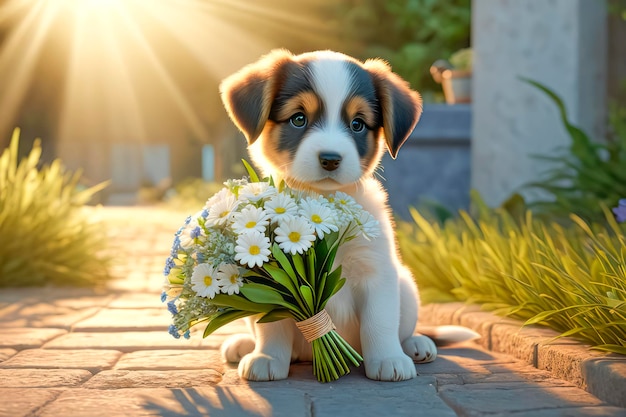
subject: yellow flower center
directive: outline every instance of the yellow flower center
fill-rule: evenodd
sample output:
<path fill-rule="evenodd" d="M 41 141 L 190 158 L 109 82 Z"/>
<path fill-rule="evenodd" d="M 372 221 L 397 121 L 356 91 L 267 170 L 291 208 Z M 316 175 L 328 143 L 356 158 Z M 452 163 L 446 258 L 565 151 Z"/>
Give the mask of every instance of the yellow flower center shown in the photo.
<path fill-rule="evenodd" d="M 311 221 L 312 221 L 317 224 L 318 224 L 322 223 L 322 219 L 319 215 L 315 214 L 314 213 L 311 217 Z"/>
<path fill-rule="evenodd" d="M 259 246 L 255 245 L 251 245 L 249 249 L 249 253 L 252 255 L 256 255 L 260 254 L 260 250 Z"/>
<path fill-rule="evenodd" d="M 288 236 L 288 237 L 290 241 L 295 243 L 300 241 L 301 235 L 301 234 L 295 231 L 292 231 Z"/>
<path fill-rule="evenodd" d="M 222 218 L 228 215 L 229 213 L 229 211 L 224 211 L 220 213 L 219 217 Z"/>
<path fill-rule="evenodd" d="M 247 228 L 253 228 L 255 227 L 257 223 L 254 221 L 250 221 L 245 224 L 246 229 Z"/>
<path fill-rule="evenodd" d="M 275 209 L 275 212 L 278 214 L 284 214 L 286 211 L 287 210 L 283 207 L 279 207 Z"/>
<path fill-rule="evenodd" d="M 340 201 L 339 199 L 340 204 L 344 204 L 343 205 L 347 204 L 347 201 L 345 199 L 341 199 Z"/>
<path fill-rule="evenodd" d="M 238 275 L 236 274 L 234 274 L 230 276 L 230 280 L 231 284 L 235 284 L 237 283 Z"/>
<path fill-rule="evenodd" d="M 207 275 L 207 276 L 204 277 L 204 283 L 206 287 L 211 286 L 212 282 L 212 277 Z"/>

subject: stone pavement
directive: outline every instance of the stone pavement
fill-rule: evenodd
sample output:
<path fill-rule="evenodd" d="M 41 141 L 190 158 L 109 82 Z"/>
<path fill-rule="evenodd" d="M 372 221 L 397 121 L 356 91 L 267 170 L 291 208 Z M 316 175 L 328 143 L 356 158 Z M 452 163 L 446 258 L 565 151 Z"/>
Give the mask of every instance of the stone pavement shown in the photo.
<path fill-rule="evenodd" d="M 107 222 L 119 260 L 114 269 L 117 279 L 105 290 L 48 288 L 0 290 L 0 417 L 119 416 L 308 416 L 512 416 L 626 416 L 626 409 L 609 405 L 570 382 L 557 378 L 509 355 L 488 351 L 478 343 L 467 343 L 441 349 L 439 358 L 432 364 L 417 365 L 418 377 L 410 382 L 386 383 L 367 380 L 360 368 L 336 382 L 325 384 L 315 382 L 308 363 L 292 365 L 289 380 L 260 383 L 239 380 L 235 367 L 223 364 L 219 357 L 219 345 L 229 335 L 243 330 L 243 323 L 233 323 L 207 339 L 196 333 L 188 340 L 172 338 L 167 332 L 170 316 L 160 299 L 163 262 L 169 251 L 173 233 L 186 216 L 152 208 L 107 208 L 98 212 Z"/>

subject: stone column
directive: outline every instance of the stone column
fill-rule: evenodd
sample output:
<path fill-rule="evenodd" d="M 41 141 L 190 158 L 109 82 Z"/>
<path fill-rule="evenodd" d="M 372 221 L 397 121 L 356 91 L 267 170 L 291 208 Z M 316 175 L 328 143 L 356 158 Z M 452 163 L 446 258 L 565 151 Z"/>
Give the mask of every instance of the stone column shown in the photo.
<path fill-rule="evenodd" d="M 472 163 L 472 187 L 478 190 L 490 206 L 499 205 L 523 184 L 540 179 L 548 164 L 533 158 L 533 154 L 554 155 L 557 148 L 569 145 L 569 139 L 560 122 L 557 109 L 544 94 L 517 78 L 524 77 L 538 81 L 556 92 L 565 101 L 571 120 L 594 138 L 599 139 L 603 136 L 606 112 L 606 66 L 607 30 L 606 5 L 604 0 L 472 0 L 472 41 L 475 54 L 473 77 Z M 526 198 L 533 199 L 533 194 L 521 192 Z"/>

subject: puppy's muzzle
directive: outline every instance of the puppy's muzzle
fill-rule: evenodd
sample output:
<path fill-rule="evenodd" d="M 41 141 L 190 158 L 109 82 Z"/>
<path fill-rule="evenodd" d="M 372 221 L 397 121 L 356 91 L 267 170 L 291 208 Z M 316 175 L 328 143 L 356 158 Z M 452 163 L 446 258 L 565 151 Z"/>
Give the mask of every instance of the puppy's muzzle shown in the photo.
<path fill-rule="evenodd" d="M 319 153 L 319 160 L 320 164 L 324 170 L 328 171 L 332 171 L 336 170 L 339 166 L 342 160 L 342 158 L 339 154 L 330 152 Z"/>

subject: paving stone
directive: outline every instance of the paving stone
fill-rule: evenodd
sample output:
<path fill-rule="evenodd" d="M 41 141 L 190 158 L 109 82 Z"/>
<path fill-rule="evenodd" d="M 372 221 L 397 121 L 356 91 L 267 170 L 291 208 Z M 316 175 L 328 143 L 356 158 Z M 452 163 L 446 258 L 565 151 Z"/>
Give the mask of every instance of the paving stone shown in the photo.
<path fill-rule="evenodd" d="M 0 350 L 0 362 L 1 362 L 5 361 L 17 353 L 18 352 L 14 349 L 5 348 L 1 349 Z"/>
<path fill-rule="evenodd" d="M 210 368 L 221 372 L 223 368 L 223 364 L 220 353 L 215 350 L 159 350 L 155 351 L 138 351 L 122 355 L 114 369 L 133 370 L 161 370 L 206 369 Z"/>
<path fill-rule="evenodd" d="M 0 348 L 11 348 L 19 350 L 38 347 L 51 340 L 68 332 L 63 329 L 35 328 L 1 328 L 2 337 L 0 337 Z"/>
<path fill-rule="evenodd" d="M 0 388 L 16 388 L 20 387 L 25 388 L 46 388 L 80 386 L 83 382 L 92 377 L 92 373 L 86 370 L 71 369 L 0 369 Z"/>
<path fill-rule="evenodd" d="M 533 410 L 532 413 L 532 417 L 626 417 L 626 410 L 617 407 L 607 406 L 598 406 L 594 407 L 559 408 L 555 409 Z M 500 413 L 490 414 L 489 417 L 524 417 L 528 416 L 528 412 L 520 412 L 518 413 Z"/>
<path fill-rule="evenodd" d="M 160 308 L 142 309 L 115 309 L 109 308 L 103 309 L 91 317 L 76 323 L 71 330 L 77 332 L 118 331 L 159 330 L 166 332 L 171 320 L 171 313 L 164 307 Z"/>
<path fill-rule="evenodd" d="M 56 417 L 60 416 L 85 417 L 135 417 L 152 416 L 171 417 L 183 415 L 193 417 L 208 416 L 217 417 L 221 416 L 288 417 L 310 417 L 310 401 L 302 391 L 295 389 L 275 391 L 271 389 L 253 390 L 246 386 L 235 387 L 219 386 L 182 389 L 149 388 L 106 390 L 84 389 L 68 390 L 62 393 L 57 400 L 48 405 L 41 410 L 39 417 Z"/>
<path fill-rule="evenodd" d="M 606 401 L 613 405 L 622 407 L 626 407 L 626 357 L 610 357 L 601 359 L 587 359 L 583 361 L 582 367 L 583 377 L 587 384 L 588 390 L 601 399 Z"/>
<path fill-rule="evenodd" d="M 512 383 L 491 383 L 464 385 L 448 385 L 441 387 L 439 393 L 446 403 L 463 416 L 481 416 L 486 414 L 523 411 L 534 416 L 535 410 L 566 408 L 603 405 L 601 401 L 592 395 L 580 389 L 571 387 L 560 387 L 540 386 L 535 384 L 510 382 Z"/>
<path fill-rule="evenodd" d="M 222 379 L 222 374 L 218 371 L 214 369 L 176 370 L 116 370 L 103 371 L 97 374 L 83 385 L 84 388 L 97 389 L 143 388 L 180 388 L 204 386 L 217 385 Z"/>
<path fill-rule="evenodd" d="M 209 349 L 218 349 L 226 336 L 221 336 L 217 335 L 206 339 L 202 339 L 193 337 L 189 340 L 183 339 L 175 339 L 165 331 L 137 331 L 133 332 L 81 332 L 69 333 L 55 339 L 43 346 L 44 349 L 110 349 L 125 352 L 140 350 L 177 349 L 197 349 L 201 347 Z"/>
<path fill-rule="evenodd" d="M 312 401 L 313 415 L 326 416 L 357 416 L 362 417 L 401 416 L 418 416 L 420 410 L 427 410 L 427 415 L 442 417 L 455 417 L 456 413 L 436 395 L 436 388 L 432 385 L 418 385 L 409 383 L 394 385 L 394 389 L 378 390 L 374 384 L 368 389 L 363 389 L 357 392 L 349 391 L 319 389 L 314 391 L 307 391 Z"/>
<path fill-rule="evenodd" d="M 74 323 L 94 315 L 99 309 L 99 307 L 95 307 L 79 309 L 74 309 L 69 307 L 59 306 L 53 304 L 39 303 L 39 304 L 27 306 L 8 315 L 3 318 L 2 327 L 9 327 L 61 328 L 69 330 Z"/>
<path fill-rule="evenodd" d="M 123 294 L 117 297 L 109 303 L 108 307 L 118 309 L 154 308 L 161 308 L 166 309 L 165 303 L 161 302 L 160 297 L 153 294 L 137 293 L 131 293 L 127 294 Z"/>
<path fill-rule="evenodd" d="M 114 350 L 97 350 L 91 349 L 69 350 L 39 349 L 23 350 L 16 355 L 4 362 L 0 363 L 0 368 L 28 368 L 51 369 L 59 368 L 68 369 L 85 369 L 93 372 L 97 372 L 104 369 L 111 369 L 118 359 L 121 357 L 122 353 Z"/>
<path fill-rule="evenodd" d="M 61 390 L 47 389 L 36 389 L 10 388 L 0 388 L 0 398 L 3 398 L 0 402 L 0 416 L 7 417 L 21 417 L 32 416 L 36 410 L 40 409 L 43 405 L 52 401 L 60 394 Z"/>

